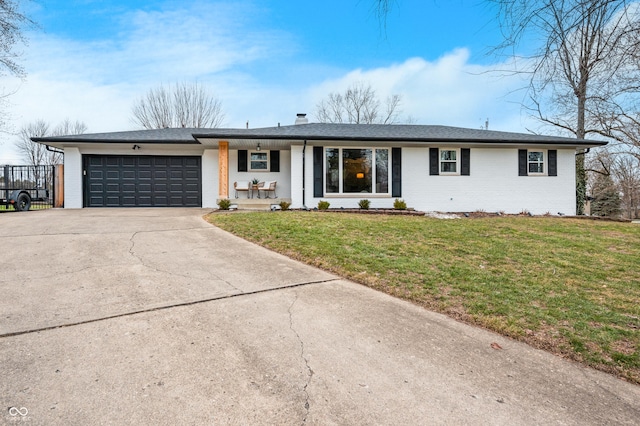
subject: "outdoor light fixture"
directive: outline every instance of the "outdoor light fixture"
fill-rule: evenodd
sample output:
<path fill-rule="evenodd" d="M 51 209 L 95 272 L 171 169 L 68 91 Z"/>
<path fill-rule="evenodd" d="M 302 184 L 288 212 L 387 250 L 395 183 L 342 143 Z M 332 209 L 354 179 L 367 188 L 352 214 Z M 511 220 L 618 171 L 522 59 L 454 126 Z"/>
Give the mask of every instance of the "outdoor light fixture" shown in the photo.
<path fill-rule="evenodd" d="M 260 143 L 258 143 L 256 149 L 258 151 L 262 150 L 261 149 Z"/>
<path fill-rule="evenodd" d="M 134 144 L 132 148 L 134 150 L 138 150 L 142 147 L 138 146 L 140 145 Z"/>
<path fill-rule="evenodd" d="M 356 176 L 357 179 L 363 179 L 364 177 L 364 173 L 357 173 Z"/>

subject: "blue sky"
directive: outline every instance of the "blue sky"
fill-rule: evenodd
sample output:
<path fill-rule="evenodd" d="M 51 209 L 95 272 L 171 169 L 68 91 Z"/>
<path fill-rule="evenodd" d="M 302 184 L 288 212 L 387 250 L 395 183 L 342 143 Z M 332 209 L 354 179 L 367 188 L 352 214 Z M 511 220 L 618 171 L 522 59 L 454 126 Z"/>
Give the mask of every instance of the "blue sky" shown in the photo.
<path fill-rule="evenodd" d="M 402 115 L 419 124 L 438 124 L 477 128 L 488 118 L 492 129 L 525 132 L 532 124 L 519 108 L 521 80 L 487 72 L 504 66 L 501 58 L 487 54 L 488 49 L 501 41 L 493 10 L 480 0 L 397 0 L 384 28 L 375 14 L 372 0 L 326 0 L 319 2 L 283 0 L 206 1 L 202 0 L 160 1 L 39 0 L 25 3 L 25 11 L 41 28 L 26 31 L 30 44 L 24 47 L 22 62 L 28 74 L 25 82 L 5 76 L 0 79 L 4 91 L 17 91 L 10 99 L 11 124 L 16 132 L 23 125 L 41 118 L 53 126 L 67 118 L 86 122 L 90 133 L 135 129 L 130 113 L 133 102 L 151 88 L 161 84 L 196 81 L 206 86 L 222 101 L 226 127 L 244 127 L 247 120 L 252 128 L 293 123 L 296 113 L 305 112 L 313 122 L 316 103 L 331 92 L 339 92 L 355 82 L 371 84 L 381 99 L 393 94 L 402 95 Z M 20 162 L 12 146 L 16 137 L 8 133 L 0 137 L 0 163 Z"/>

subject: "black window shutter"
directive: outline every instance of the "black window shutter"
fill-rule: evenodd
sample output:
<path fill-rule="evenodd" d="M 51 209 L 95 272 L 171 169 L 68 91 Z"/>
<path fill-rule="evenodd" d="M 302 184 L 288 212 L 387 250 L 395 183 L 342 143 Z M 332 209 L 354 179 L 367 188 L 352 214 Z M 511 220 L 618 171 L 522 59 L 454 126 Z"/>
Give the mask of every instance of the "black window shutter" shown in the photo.
<path fill-rule="evenodd" d="M 429 151 L 429 158 L 430 156 L 429 163 L 430 175 L 439 175 L 439 148 L 430 148 Z"/>
<path fill-rule="evenodd" d="M 276 150 L 271 150 L 270 153 L 270 172 L 279 172 L 280 170 L 280 151 Z"/>
<path fill-rule="evenodd" d="M 466 176 L 470 176 L 470 149 L 468 148 L 462 148 L 461 151 L 461 175 Z"/>
<path fill-rule="evenodd" d="M 401 163 L 402 165 L 401 155 L 402 151 L 401 148 L 392 148 L 391 158 L 392 166 L 392 197 L 401 197 L 401 187 L 402 189 L 401 180 Z"/>
<path fill-rule="evenodd" d="M 527 157 L 527 150 L 525 149 L 522 149 L 518 150 L 518 157 L 519 165 L 518 163 L 519 176 L 528 176 Z"/>
<path fill-rule="evenodd" d="M 248 151 L 246 150 L 238 150 L 238 172 L 247 172 L 248 170 Z"/>
<path fill-rule="evenodd" d="M 548 175 L 551 176 L 557 176 L 557 150 L 548 150 Z"/>
<path fill-rule="evenodd" d="M 313 179 L 314 197 L 324 197 L 323 186 L 323 147 L 315 146 L 313 148 Z"/>

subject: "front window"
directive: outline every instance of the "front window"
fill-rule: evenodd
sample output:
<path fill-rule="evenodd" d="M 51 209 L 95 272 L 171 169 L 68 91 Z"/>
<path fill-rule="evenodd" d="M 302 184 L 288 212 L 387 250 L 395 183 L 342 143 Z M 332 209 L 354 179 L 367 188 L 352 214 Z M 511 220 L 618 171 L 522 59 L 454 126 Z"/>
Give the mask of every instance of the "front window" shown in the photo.
<path fill-rule="evenodd" d="M 389 149 L 375 149 L 376 163 L 376 193 L 388 193 L 389 189 Z"/>
<path fill-rule="evenodd" d="M 440 174 L 458 174 L 458 150 L 448 150 L 440 149 Z"/>
<path fill-rule="evenodd" d="M 250 152 L 250 171 L 268 171 L 268 152 Z"/>
<path fill-rule="evenodd" d="M 529 174 L 544 174 L 544 152 L 540 151 L 528 151 L 528 170 Z"/>
<path fill-rule="evenodd" d="M 372 177 L 373 173 L 372 166 L 372 149 L 342 149 L 343 183 L 343 193 L 372 193 Z"/>
<path fill-rule="evenodd" d="M 326 151 L 326 193 L 340 193 L 340 153 L 338 148 L 327 148 Z"/>
<path fill-rule="evenodd" d="M 325 148 L 325 188 L 327 194 L 389 194 L 389 149 L 351 148 Z"/>

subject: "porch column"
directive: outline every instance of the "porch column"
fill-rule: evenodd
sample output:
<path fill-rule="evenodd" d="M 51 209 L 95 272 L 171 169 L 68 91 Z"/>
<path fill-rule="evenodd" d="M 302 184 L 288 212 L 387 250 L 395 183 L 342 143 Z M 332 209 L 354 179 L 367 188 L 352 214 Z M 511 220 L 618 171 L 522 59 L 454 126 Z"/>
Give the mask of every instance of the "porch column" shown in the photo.
<path fill-rule="evenodd" d="M 219 199 L 225 199 L 229 198 L 229 172 L 228 168 L 229 158 L 229 141 L 219 141 Z"/>
<path fill-rule="evenodd" d="M 59 164 L 55 166 L 54 177 L 54 207 L 59 208 L 64 207 L 64 164 Z"/>

